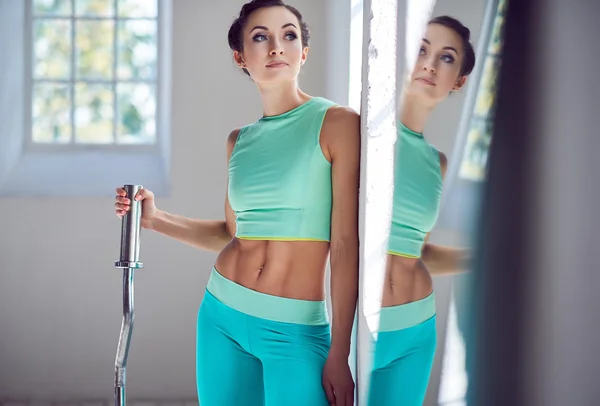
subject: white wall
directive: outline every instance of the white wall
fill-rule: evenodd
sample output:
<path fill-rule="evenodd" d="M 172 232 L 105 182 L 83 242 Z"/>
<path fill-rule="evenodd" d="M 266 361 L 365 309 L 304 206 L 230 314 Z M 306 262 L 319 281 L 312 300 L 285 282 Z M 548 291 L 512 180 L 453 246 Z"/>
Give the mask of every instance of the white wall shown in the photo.
<path fill-rule="evenodd" d="M 121 320 L 121 272 L 113 267 L 119 248 L 120 222 L 114 215 L 110 190 L 105 198 L 0 198 L 0 382 L 0 398 L 50 398 L 55 399 L 112 398 L 114 361 Z M 225 187 L 225 139 L 232 128 L 252 122 L 261 114 L 260 100 L 253 83 L 233 65 L 227 43 L 227 31 L 244 0 L 215 2 L 176 0 L 173 11 L 172 166 L 172 194 L 157 201 L 163 210 L 194 217 L 222 218 Z M 215 255 L 198 251 L 155 234 L 143 231 L 141 257 L 147 268 L 137 272 L 135 280 L 136 317 L 128 368 L 128 393 L 130 397 L 195 399 L 195 326 L 196 314 Z M 326 20 L 327 4 L 320 0 L 293 0 L 293 4 L 303 12 L 312 29 L 312 50 L 301 76 L 301 85 L 308 93 L 340 99 L 339 86 L 325 87 L 334 77 L 326 78 L 326 62 L 338 55 L 329 40 Z"/>

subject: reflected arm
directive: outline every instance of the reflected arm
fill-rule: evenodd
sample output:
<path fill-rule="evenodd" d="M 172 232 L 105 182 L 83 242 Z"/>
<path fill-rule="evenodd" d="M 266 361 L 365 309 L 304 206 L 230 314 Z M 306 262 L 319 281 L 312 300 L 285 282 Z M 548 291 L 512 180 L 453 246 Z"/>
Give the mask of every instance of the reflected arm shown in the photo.
<path fill-rule="evenodd" d="M 458 248 L 428 243 L 430 233 L 428 233 L 421 254 L 422 259 L 429 271 L 433 276 L 446 275 L 453 275 L 467 271 L 471 254 L 471 250 L 463 248 Z M 440 158 L 440 165 L 443 179 L 447 171 L 447 157 L 441 152 L 439 152 Z"/>

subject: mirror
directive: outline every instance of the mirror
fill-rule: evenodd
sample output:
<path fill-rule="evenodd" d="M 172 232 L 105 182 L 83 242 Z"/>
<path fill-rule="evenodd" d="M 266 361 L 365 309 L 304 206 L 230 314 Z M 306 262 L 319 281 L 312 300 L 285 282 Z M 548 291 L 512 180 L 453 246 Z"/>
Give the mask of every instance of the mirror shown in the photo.
<path fill-rule="evenodd" d="M 393 404 L 412 405 L 448 405 L 465 400 L 468 381 L 465 358 L 468 328 L 470 291 L 469 264 L 473 254 L 471 241 L 478 211 L 478 195 L 486 174 L 487 154 L 490 147 L 496 77 L 500 64 L 503 18 L 506 6 L 506 0 L 493 0 L 477 3 L 462 0 L 418 1 L 398 2 L 396 133 L 394 151 L 392 207 L 384 266 L 364 269 L 363 297 L 370 341 L 359 350 L 368 364 L 367 405 Z M 380 308 L 374 312 L 376 297 Z"/>

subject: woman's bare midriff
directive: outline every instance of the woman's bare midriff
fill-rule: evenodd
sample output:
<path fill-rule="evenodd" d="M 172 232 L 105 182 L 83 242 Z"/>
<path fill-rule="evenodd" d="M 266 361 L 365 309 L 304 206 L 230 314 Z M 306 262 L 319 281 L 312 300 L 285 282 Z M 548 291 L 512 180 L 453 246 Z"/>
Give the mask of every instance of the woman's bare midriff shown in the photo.
<path fill-rule="evenodd" d="M 387 259 L 386 274 L 383 290 L 382 303 L 382 307 L 387 307 L 400 305 L 420 300 L 430 295 L 433 290 L 432 277 L 421 259 L 403 257 L 395 255 L 388 255 Z"/>
<path fill-rule="evenodd" d="M 261 240 L 245 240 L 234 238 L 220 253 L 215 263 L 216 270 L 224 277 L 247 288 L 266 294 L 295 299 L 316 301 L 325 300 L 325 275 L 326 263 L 329 252 L 329 243 L 318 241 L 283 241 Z"/>

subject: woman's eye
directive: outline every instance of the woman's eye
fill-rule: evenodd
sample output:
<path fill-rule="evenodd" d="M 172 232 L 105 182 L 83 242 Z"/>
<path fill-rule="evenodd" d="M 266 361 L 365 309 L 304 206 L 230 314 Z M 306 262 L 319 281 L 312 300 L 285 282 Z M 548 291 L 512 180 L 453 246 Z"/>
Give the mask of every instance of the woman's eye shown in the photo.
<path fill-rule="evenodd" d="M 260 42 L 266 40 L 266 36 L 262 34 L 259 34 L 253 37 L 254 42 L 255 41 Z"/>
<path fill-rule="evenodd" d="M 453 63 L 454 61 L 454 57 L 450 55 L 442 55 L 442 60 L 445 62 L 449 63 Z"/>

